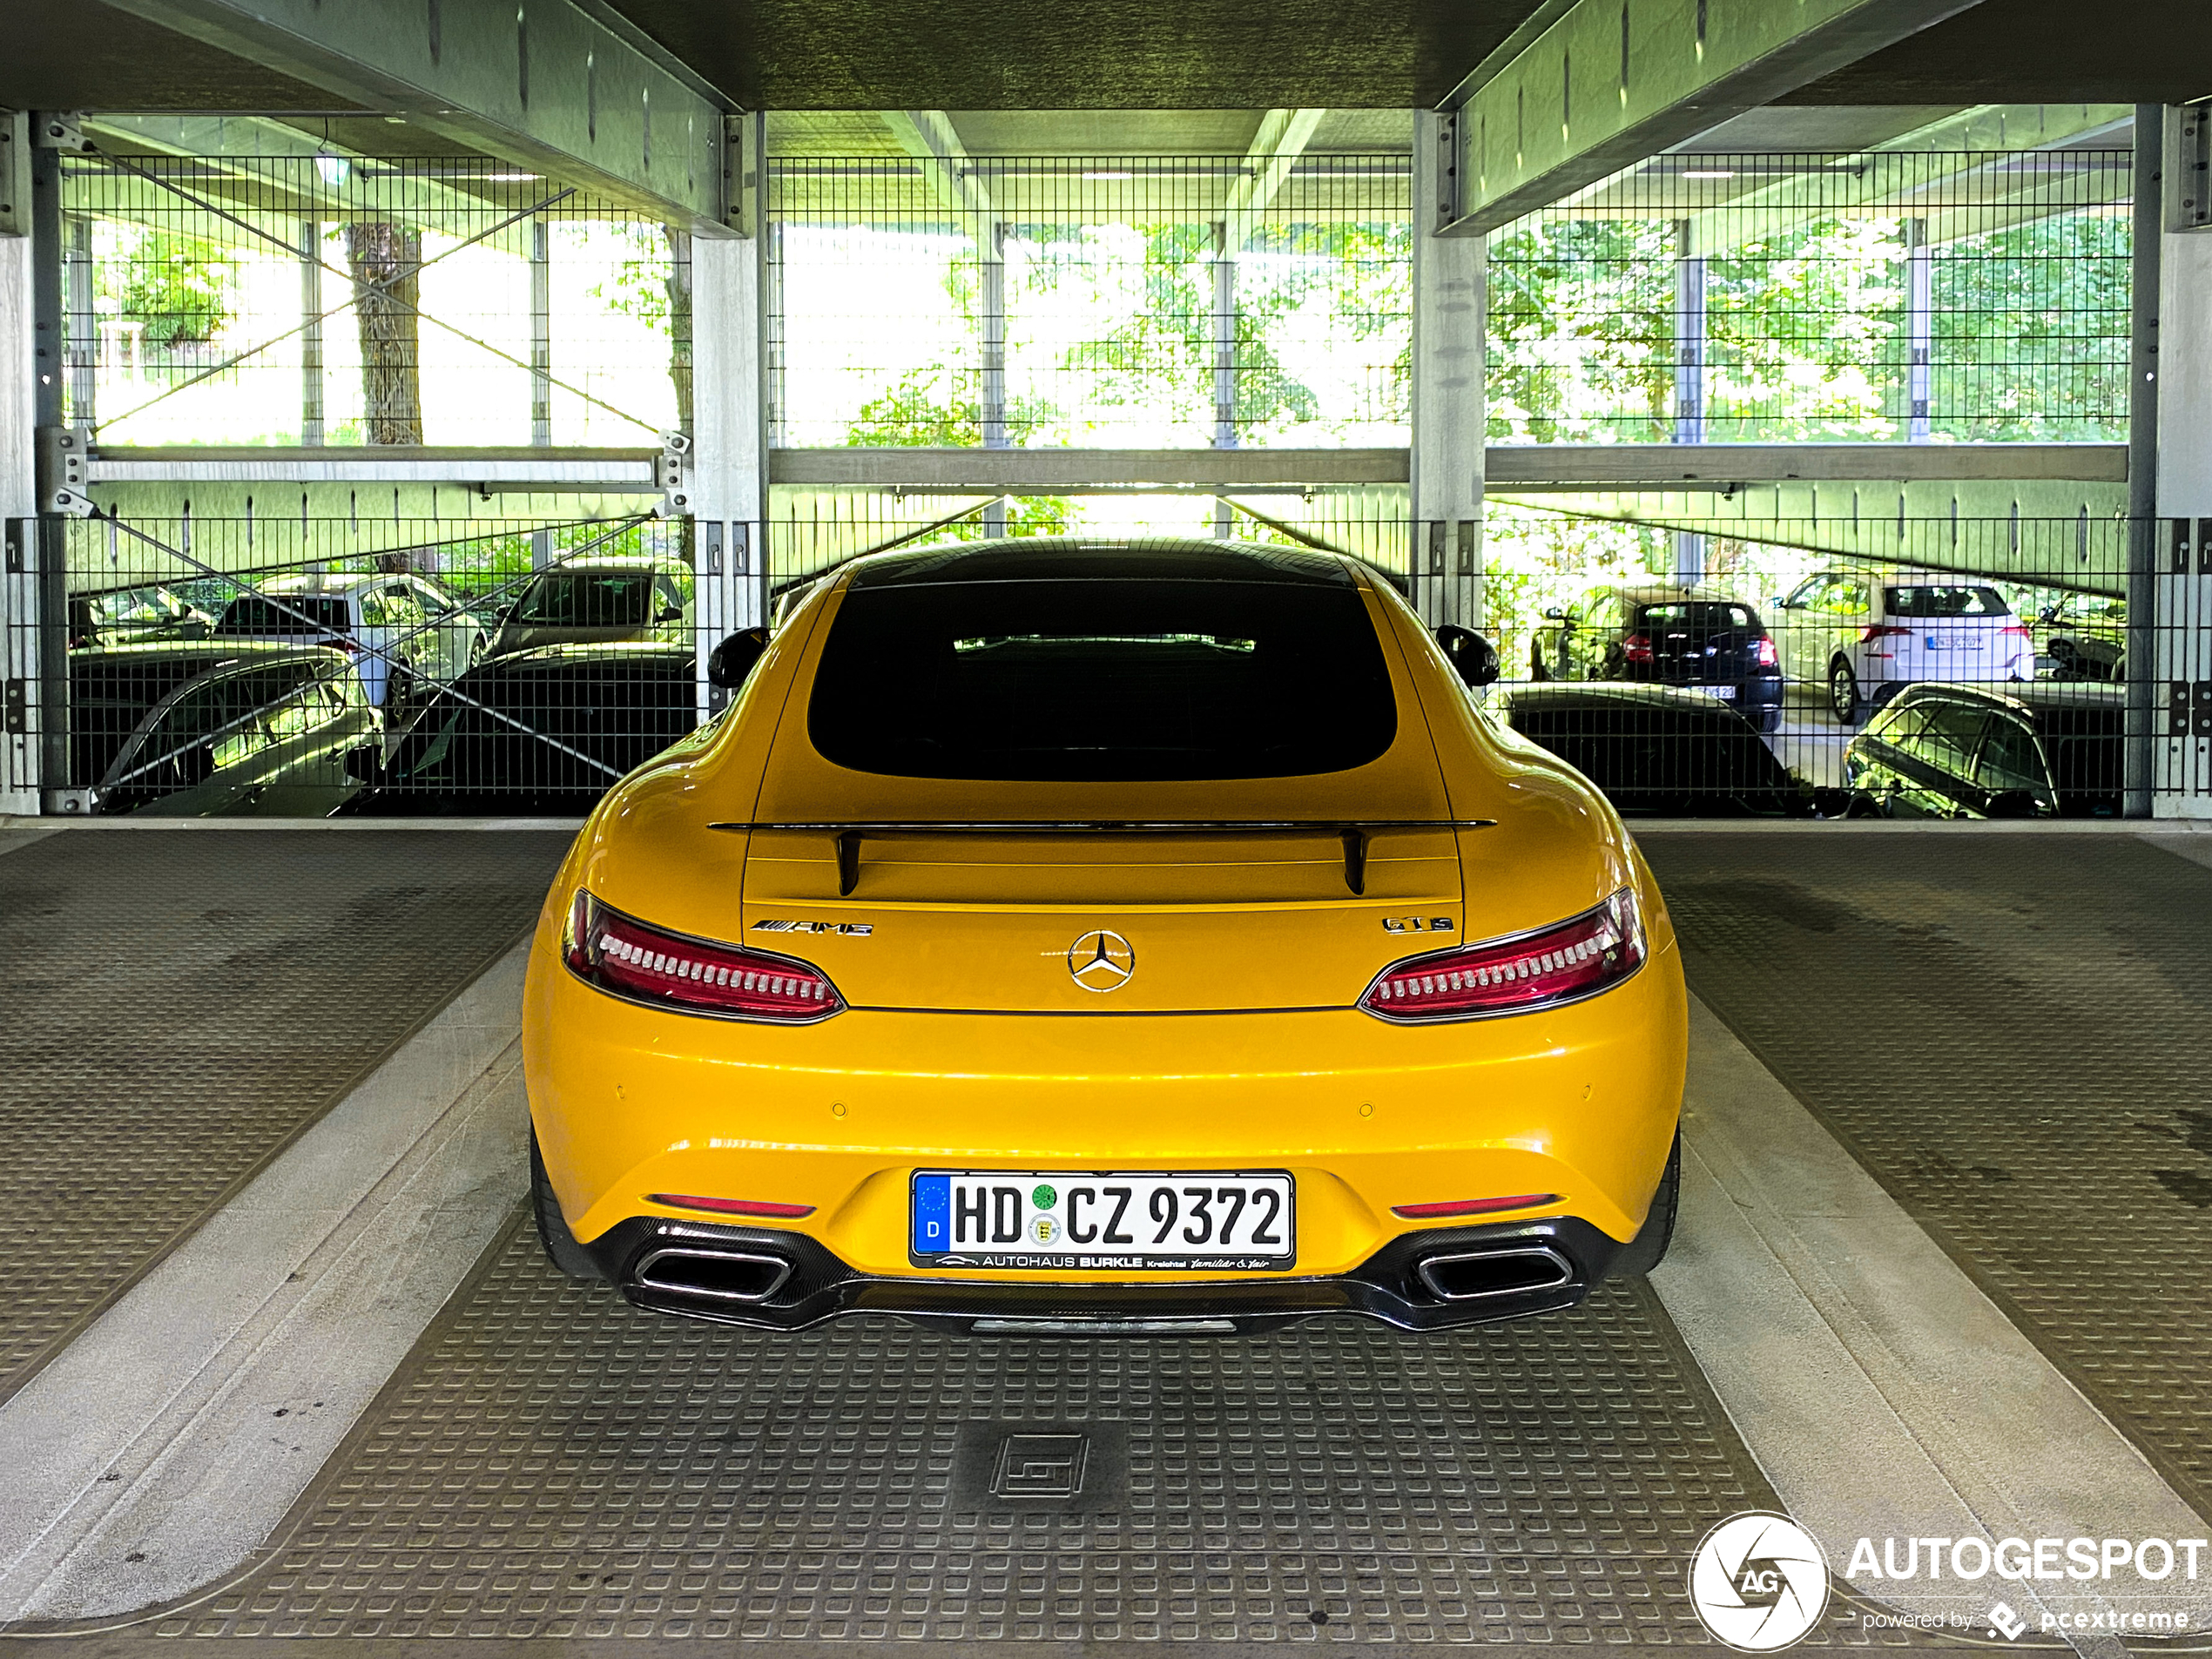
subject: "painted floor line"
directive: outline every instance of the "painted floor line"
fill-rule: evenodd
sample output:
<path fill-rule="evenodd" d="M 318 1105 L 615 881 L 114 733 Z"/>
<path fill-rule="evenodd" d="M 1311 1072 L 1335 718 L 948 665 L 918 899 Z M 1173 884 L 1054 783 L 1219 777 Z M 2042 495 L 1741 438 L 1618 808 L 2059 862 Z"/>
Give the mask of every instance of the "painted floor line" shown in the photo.
<path fill-rule="evenodd" d="M 468 988 L 1 1408 L 0 1621 L 97 1618 L 170 1599 L 231 1571 L 269 1535 L 506 1219 L 523 1184 L 526 1116 L 516 1041 L 525 948 L 518 946 Z"/>
<path fill-rule="evenodd" d="M 2207 1524 L 1703 1003 L 1694 999 L 1682 1218 L 1673 1249 L 1652 1282 L 1749 1448 L 1793 1515 L 1821 1541 L 1840 1575 L 1859 1539 L 1979 1539 L 2204 1537 Z M 1906 1610 L 1983 1614 L 2000 1599 L 2032 1615 L 2051 1607 L 2098 1610 L 2116 1605 L 2073 1580 L 2037 1586 L 1986 1577 L 1963 1584 L 1946 1573 L 1940 1581 L 1854 1581 L 1871 1598 Z M 2186 1612 L 2193 1632 L 2212 1622 L 2212 1558 L 2195 1584 L 2125 1585 L 2124 1610 Z"/>

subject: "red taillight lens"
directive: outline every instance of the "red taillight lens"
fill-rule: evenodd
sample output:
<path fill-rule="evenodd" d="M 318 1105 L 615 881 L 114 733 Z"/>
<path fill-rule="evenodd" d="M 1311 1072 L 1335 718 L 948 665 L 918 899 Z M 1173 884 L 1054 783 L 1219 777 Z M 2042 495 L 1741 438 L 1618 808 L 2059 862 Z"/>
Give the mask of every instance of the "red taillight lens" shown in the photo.
<path fill-rule="evenodd" d="M 784 957 L 685 937 L 647 926 L 611 909 L 580 890 L 571 906 L 565 950 L 568 965 L 578 976 L 616 996 L 689 1012 L 763 1021 L 811 1022 L 827 1017 L 846 1007 L 826 976 L 809 965 Z"/>
<path fill-rule="evenodd" d="M 1755 659 L 1757 664 L 1764 667 L 1776 667 L 1778 664 L 1777 647 L 1770 636 L 1761 636 L 1755 644 Z"/>
<path fill-rule="evenodd" d="M 2000 630 L 2002 634 L 2025 639 L 2031 638 L 2031 629 L 2026 625 L 2015 624 L 2006 626 Z"/>
<path fill-rule="evenodd" d="M 1860 643 L 1870 644 L 1879 638 L 1891 637 L 1909 637 L 1912 631 L 1909 628 L 1892 625 L 1868 625 L 1862 629 Z"/>
<path fill-rule="evenodd" d="M 1580 1000 L 1608 988 L 1629 975 L 1645 957 L 1644 935 L 1633 890 L 1625 888 L 1590 912 L 1535 934 L 1409 959 L 1381 973 L 1360 1000 L 1359 1008 L 1383 1019 L 1403 1022 L 1478 1018 L 1524 1012 Z"/>
<path fill-rule="evenodd" d="M 655 1193 L 648 1195 L 650 1202 L 667 1207 L 689 1209 L 706 1212 L 762 1217 L 792 1219 L 802 1218 L 813 1213 L 814 1206 L 752 1200 L 723 1198 L 705 1196 Z"/>
<path fill-rule="evenodd" d="M 1642 632 L 1628 635 L 1622 643 L 1624 658 L 1627 662 L 1649 664 L 1654 658 L 1649 637 Z"/>
<path fill-rule="evenodd" d="M 1515 1196 L 1393 1206 L 1393 1213 L 1401 1218 L 1423 1219 L 1498 1212 L 1540 1207 L 1557 1202 L 1561 1195 L 1550 1193 L 1537 1193 Z"/>

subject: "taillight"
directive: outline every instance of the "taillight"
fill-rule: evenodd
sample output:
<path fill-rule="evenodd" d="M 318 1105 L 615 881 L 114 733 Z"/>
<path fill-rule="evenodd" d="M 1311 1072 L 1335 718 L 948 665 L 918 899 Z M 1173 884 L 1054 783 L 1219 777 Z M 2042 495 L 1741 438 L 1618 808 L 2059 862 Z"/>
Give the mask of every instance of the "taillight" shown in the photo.
<path fill-rule="evenodd" d="M 1774 667 L 1779 665 L 1776 645 L 1770 637 L 1762 635 L 1755 643 L 1754 650 L 1755 660 L 1759 666 Z"/>
<path fill-rule="evenodd" d="M 1626 637 L 1622 643 L 1624 658 L 1627 662 L 1649 664 L 1654 658 L 1649 636 L 1641 633 L 1634 633 Z"/>
<path fill-rule="evenodd" d="M 2000 631 L 2004 635 L 2015 637 L 2024 641 L 2032 637 L 2030 627 L 2023 624 L 2014 624 L 2004 627 Z"/>
<path fill-rule="evenodd" d="M 791 1022 L 818 1022 L 846 1007 L 825 974 L 793 959 L 686 937 L 648 926 L 613 910 L 579 890 L 570 912 L 565 948 L 566 963 L 579 977 L 610 994 L 651 1005 L 725 1017 Z"/>
<path fill-rule="evenodd" d="M 1869 625 L 1863 628 L 1860 638 L 1860 644 L 1870 644 L 1879 638 L 1889 637 L 1909 637 L 1913 631 L 1905 627 L 1892 625 Z"/>
<path fill-rule="evenodd" d="M 1633 890 L 1624 888 L 1598 907 L 1568 921 L 1533 934 L 1444 951 L 1400 962 L 1379 974 L 1359 1001 L 1360 1008 L 1387 1021 L 1413 1022 L 1490 1017 L 1562 1005 L 1602 992 L 1629 976 L 1645 957 L 1645 939 Z"/>

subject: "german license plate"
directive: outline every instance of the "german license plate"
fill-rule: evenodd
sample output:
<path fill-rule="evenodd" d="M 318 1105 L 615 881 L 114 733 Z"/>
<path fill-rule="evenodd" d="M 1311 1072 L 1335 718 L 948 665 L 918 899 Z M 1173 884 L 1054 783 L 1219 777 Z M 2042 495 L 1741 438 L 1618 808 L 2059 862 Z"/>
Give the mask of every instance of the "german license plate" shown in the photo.
<path fill-rule="evenodd" d="M 1294 1179 L 1284 1172 L 923 1171 L 914 1174 L 911 1190 L 910 1258 L 921 1266 L 1153 1271 L 1282 1270 L 1296 1262 Z"/>
<path fill-rule="evenodd" d="M 1706 684 L 1695 685 L 1690 688 L 1703 694 L 1724 700 L 1733 700 L 1737 697 L 1738 688 L 1733 684 Z"/>

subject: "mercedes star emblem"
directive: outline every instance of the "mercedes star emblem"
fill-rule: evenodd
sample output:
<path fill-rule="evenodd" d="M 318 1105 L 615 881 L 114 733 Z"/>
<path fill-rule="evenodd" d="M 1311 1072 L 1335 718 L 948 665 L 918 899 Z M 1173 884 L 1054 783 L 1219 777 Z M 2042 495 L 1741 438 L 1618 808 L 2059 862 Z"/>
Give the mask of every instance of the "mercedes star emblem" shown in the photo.
<path fill-rule="evenodd" d="M 1095 930 L 1080 936 L 1069 949 L 1067 959 L 1070 973 L 1076 984 L 1093 992 L 1105 993 L 1117 989 L 1133 975 L 1136 960 L 1133 946 L 1119 934 L 1106 930 Z"/>

